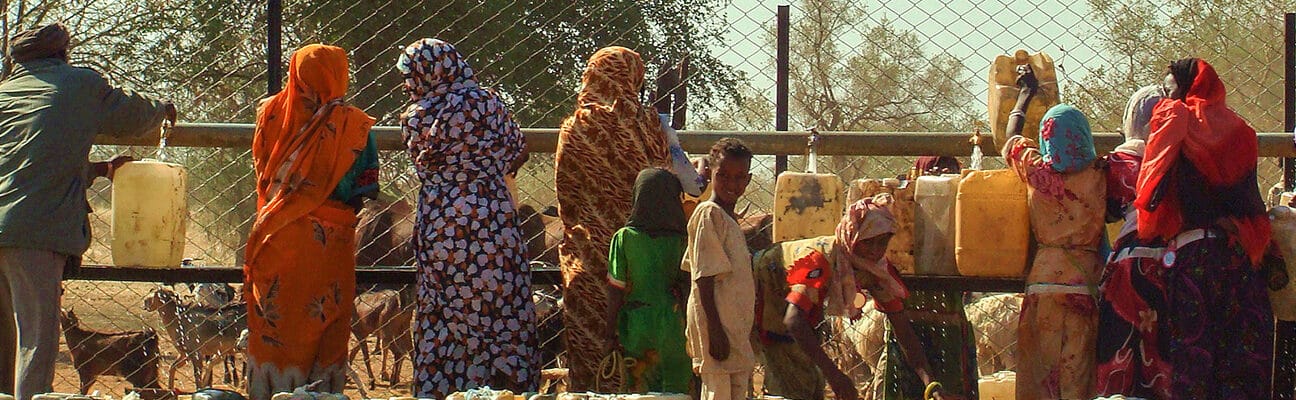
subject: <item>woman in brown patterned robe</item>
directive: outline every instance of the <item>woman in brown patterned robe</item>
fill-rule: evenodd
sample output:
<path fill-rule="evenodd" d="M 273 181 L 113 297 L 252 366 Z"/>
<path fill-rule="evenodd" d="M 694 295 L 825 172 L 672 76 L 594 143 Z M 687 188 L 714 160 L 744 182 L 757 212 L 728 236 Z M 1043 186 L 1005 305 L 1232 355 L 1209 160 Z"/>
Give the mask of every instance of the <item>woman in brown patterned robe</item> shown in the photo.
<path fill-rule="evenodd" d="M 656 112 L 643 106 L 638 97 L 644 82 L 645 69 L 640 55 L 624 47 L 609 47 L 600 50 L 591 57 L 583 76 L 575 113 L 562 124 L 556 158 L 556 186 L 560 217 L 564 225 L 564 239 L 559 247 L 560 263 L 565 285 L 564 312 L 567 365 L 570 369 L 571 391 L 607 389 L 617 382 L 601 382 L 601 388 L 594 388 L 596 369 L 610 348 L 600 334 L 605 325 L 605 295 L 609 244 L 614 231 L 625 225 L 631 208 L 633 184 L 639 171 L 648 167 L 670 167 L 670 161 L 666 139 Z"/>

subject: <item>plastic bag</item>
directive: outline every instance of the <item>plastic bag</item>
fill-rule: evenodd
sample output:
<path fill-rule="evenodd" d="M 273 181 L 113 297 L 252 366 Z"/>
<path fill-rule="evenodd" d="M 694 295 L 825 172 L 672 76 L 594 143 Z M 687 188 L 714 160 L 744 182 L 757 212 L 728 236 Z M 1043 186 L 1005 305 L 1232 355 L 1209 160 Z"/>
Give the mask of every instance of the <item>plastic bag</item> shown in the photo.
<path fill-rule="evenodd" d="M 685 152 L 680 144 L 677 133 L 670 124 L 670 114 L 659 114 L 662 130 L 667 136 L 669 149 L 672 161 L 671 170 L 681 183 L 684 192 L 692 196 L 700 196 L 705 185 L 704 179 L 699 175 Z"/>

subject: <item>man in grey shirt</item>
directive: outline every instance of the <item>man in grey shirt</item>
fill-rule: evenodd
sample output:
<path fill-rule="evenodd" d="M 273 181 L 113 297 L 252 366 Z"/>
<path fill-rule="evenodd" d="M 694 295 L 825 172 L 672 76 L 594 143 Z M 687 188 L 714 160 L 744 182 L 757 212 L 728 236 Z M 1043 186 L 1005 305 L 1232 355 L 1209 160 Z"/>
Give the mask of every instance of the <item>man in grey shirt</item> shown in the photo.
<path fill-rule="evenodd" d="M 128 159 L 119 158 L 109 163 L 88 163 L 88 156 L 96 134 L 138 137 L 157 130 L 164 119 L 175 120 L 175 106 L 113 87 L 96 71 L 68 65 L 69 32 L 60 24 L 52 24 L 20 33 L 11 40 L 10 54 L 13 61 L 13 74 L 0 83 L 0 316 L 15 315 L 0 319 L 0 390 L 24 400 L 51 391 L 56 357 L 59 349 L 60 282 L 65 266 L 78 264 L 90 241 L 86 188 L 96 176 L 112 177 L 113 170 Z"/>

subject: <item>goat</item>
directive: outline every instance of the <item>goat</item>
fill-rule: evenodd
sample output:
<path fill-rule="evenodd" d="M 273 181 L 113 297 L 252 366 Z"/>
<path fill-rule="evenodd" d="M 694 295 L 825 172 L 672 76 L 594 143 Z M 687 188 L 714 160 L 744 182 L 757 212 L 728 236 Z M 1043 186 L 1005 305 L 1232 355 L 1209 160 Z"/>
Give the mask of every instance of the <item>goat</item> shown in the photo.
<path fill-rule="evenodd" d="M 226 283 L 186 283 L 190 295 L 184 297 L 191 298 L 194 303 L 204 307 L 217 308 L 235 301 L 241 296 L 232 286 Z M 223 357 L 224 377 L 225 383 L 237 385 L 239 381 L 238 374 L 239 369 L 234 354 Z"/>
<path fill-rule="evenodd" d="M 399 384 L 402 361 L 413 351 L 413 340 L 411 330 L 413 315 L 412 300 L 404 298 L 401 292 L 394 290 L 381 290 L 359 294 L 355 298 L 355 310 L 352 321 L 351 330 L 358 343 L 357 347 L 350 352 L 348 359 L 354 359 L 357 352 L 363 353 L 365 366 L 369 376 L 371 389 L 377 387 L 371 367 L 369 351 L 366 339 L 376 333 L 378 335 L 377 350 L 382 356 L 380 368 L 384 379 L 389 381 L 394 386 Z M 391 375 L 386 375 L 387 356 L 389 352 L 393 354 L 394 362 Z"/>
<path fill-rule="evenodd" d="M 193 295 L 195 303 L 201 306 L 214 308 L 222 306 L 236 300 L 237 294 L 236 290 L 230 285 L 225 283 L 200 283 L 198 284 L 188 284 L 189 290 Z"/>
<path fill-rule="evenodd" d="M 238 350 L 238 340 L 242 331 L 247 329 L 246 304 L 241 302 L 231 303 L 215 308 L 183 303 L 173 291 L 160 287 L 144 300 L 144 310 L 158 313 L 175 347 L 182 354 L 170 365 L 168 373 L 168 386 L 174 388 L 175 369 L 186 360 L 192 363 L 196 387 L 210 386 L 212 380 L 212 371 L 207 361 L 209 356 L 219 356 L 235 354 Z"/>
<path fill-rule="evenodd" d="M 87 394 L 98 376 L 106 375 L 123 377 L 137 388 L 158 388 L 159 341 L 156 332 L 147 328 L 143 331 L 101 332 L 83 327 L 72 310 L 62 310 L 60 317 L 64 336 L 75 368 L 80 380 L 80 394 Z"/>

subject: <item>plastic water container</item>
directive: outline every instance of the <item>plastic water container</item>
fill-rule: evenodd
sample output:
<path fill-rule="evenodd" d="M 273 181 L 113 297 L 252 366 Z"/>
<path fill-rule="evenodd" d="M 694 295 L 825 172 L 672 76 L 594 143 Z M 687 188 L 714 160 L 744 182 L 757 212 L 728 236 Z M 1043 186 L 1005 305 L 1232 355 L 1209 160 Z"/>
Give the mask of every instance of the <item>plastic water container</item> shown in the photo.
<path fill-rule="evenodd" d="M 1105 224 L 1105 233 L 1107 236 L 1108 242 L 1111 246 L 1115 246 L 1117 241 L 1119 237 L 1120 232 L 1124 225 L 1124 220 L 1114 222 Z"/>
<path fill-rule="evenodd" d="M 844 197 L 845 188 L 839 177 L 833 174 L 783 172 L 776 180 L 774 207 L 774 217 L 772 229 L 772 241 L 777 242 L 832 235 L 845 210 Z"/>
<path fill-rule="evenodd" d="M 1025 50 L 1017 50 L 1014 55 L 998 55 L 990 65 L 988 101 L 989 121 L 994 141 L 1000 148 L 1007 140 L 1006 128 L 1007 120 L 1016 103 L 1020 90 L 1016 85 L 1018 65 L 1030 65 L 1040 84 L 1039 89 L 1029 104 L 1022 135 L 1033 139 L 1037 138 L 1040 121 L 1049 108 L 1059 103 L 1058 84 L 1053 59 L 1045 53 L 1028 54 Z"/>
<path fill-rule="evenodd" d="M 1271 280 L 1269 296 L 1274 315 L 1277 319 L 1285 321 L 1296 321 L 1296 210 L 1285 206 L 1275 206 L 1269 212 L 1274 240 L 1284 257 L 1285 264 L 1286 279 L 1275 279 Z M 1278 278 L 1282 277 L 1281 273 Z"/>
<path fill-rule="evenodd" d="M 188 220 L 187 195 L 187 172 L 182 165 L 149 160 L 123 164 L 115 173 L 112 188 L 112 256 L 114 265 L 125 267 L 178 268 L 182 262 L 186 241 L 186 228 Z"/>
<path fill-rule="evenodd" d="M 989 277 L 1023 277 L 1027 262 L 1028 246 L 1031 236 L 1027 198 L 1027 187 L 1013 170 L 986 170 L 966 172 L 959 185 L 956 205 L 955 254 L 957 268 L 961 275 Z"/>
<path fill-rule="evenodd" d="M 988 376 L 981 377 L 978 382 L 978 394 L 980 399 L 985 400 L 1015 400 L 1016 396 L 1015 391 L 1016 387 L 1015 376 L 1015 372 L 1011 371 L 1001 371 Z"/>
<path fill-rule="evenodd" d="M 914 197 L 916 206 L 914 216 L 914 239 L 915 274 L 924 275 L 958 275 L 955 257 L 955 209 L 956 197 L 961 179 L 960 175 L 943 175 L 941 176 L 921 176 L 916 179 Z"/>

